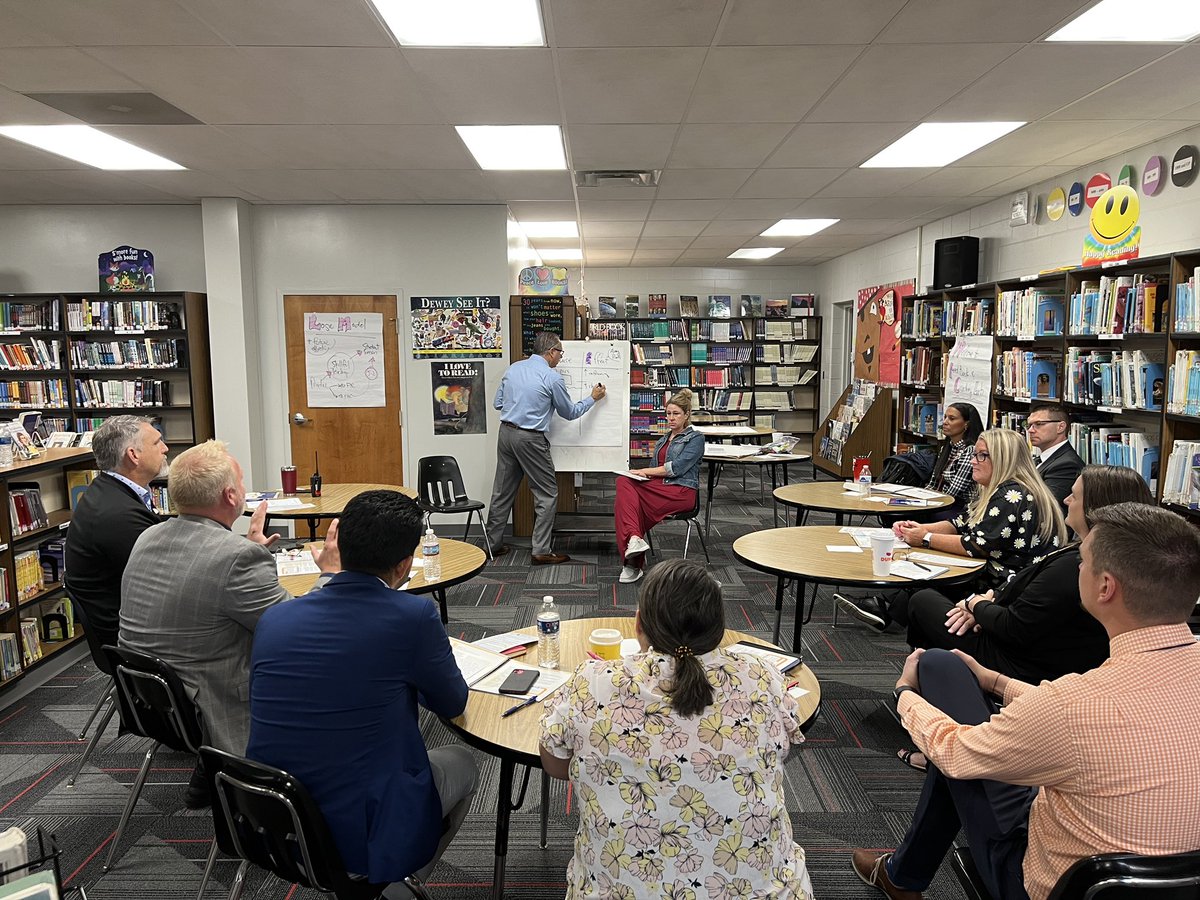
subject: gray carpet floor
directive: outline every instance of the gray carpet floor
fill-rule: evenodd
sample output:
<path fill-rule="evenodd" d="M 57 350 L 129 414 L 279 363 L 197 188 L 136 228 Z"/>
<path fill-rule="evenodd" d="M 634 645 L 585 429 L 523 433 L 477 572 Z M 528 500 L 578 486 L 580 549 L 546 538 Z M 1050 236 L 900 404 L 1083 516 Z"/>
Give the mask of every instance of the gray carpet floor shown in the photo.
<path fill-rule="evenodd" d="M 54 833 L 63 852 L 63 875 L 68 887 L 83 886 L 92 900 L 181 900 L 195 897 L 212 837 L 211 814 L 186 810 L 182 798 L 192 763 L 180 754 L 160 752 L 110 872 L 100 870 L 147 742 L 134 736 L 117 737 L 114 723 L 74 787 L 65 786 L 84 746 L 75 737 L 105 685 L 90 660 L 77 664 L 26 697 L 0 710 L 0 831 L 12 825 Z M 852 847 L 893 848 L 904 832 L 922 780 L 893 756 L 908 741 L 889 709 L 890 692 L 908 649 L 900 635 L 877 635 L 845 619 L 833 628 L 831 589 L 821 589 L 811 623 L 804 630 L 804 657 L 822 683 L 822 712 L 803 744 L 786 762 L 788 805 L 797 841 L 804 847 L 817 898 L 866 898 L 879 895 L 858 880 L 848 865 Z M 614 538 L 609 535 L 561 535 L 555 548 L 574 557 L 564 566 L 531 568 L 528 540 L 513 539 L 514 551 L 449 593 L 449 634 L 467 640 L 533 624 L 542 595 L 552 592 L 565 618 L 634 614 L 637 586 L 621 585 Z M 774 622 L 774 579 L 736 563 L 730 549 L 736 537 L 771 525 L 770 488 L 763 495 L 753 478 L 744 488 L 738 473 L 728 470 L 715 494 L 709 543 L 713 572 L 723 585 L 728 626 L 769 640 Z M 535 772 L 523 808 L 513 815 L 505 896 L 516 898 L 561 898 L 576 820 L 564 783 L 555 782 L 549 797 L 549 848 L 538 848 L 539 797 Z M 429 880 L 434 898 L 485 898 L 491 889 L 498 763 L 477 752 L 483 782 L 464 827 Z M 319 895 L 253 871 L 244 897 L 260 900 L 305 900 Z M 587 476 L 582 499 L 590 508 L 611 510 L 612 488 L 610 477 Z M 655 530 L 655 545 L 665 558 L 682 554 L 685 525 L 671 522 Z M 945 864 L 926 896 L 935 900 L 962 896 L 956 880 Z M 225 897 L 237 862 L 221 859 L 205 896 Z M 430 747 L 455 740 L 434 718 L 427 716 L 423 726 Z M 783 643 L 790 641 L 795 610 L 789 594 L 783 617 Z M 439 532 L 455 536 L 459 527 L 447 520 Z M 793 466 L 792 481 L 808 478 L 808 470 Z M 832 524 L 832 518 L 813 515 L 808 524 Z M 694 535 L 689 556 L 703 558 Z"/>

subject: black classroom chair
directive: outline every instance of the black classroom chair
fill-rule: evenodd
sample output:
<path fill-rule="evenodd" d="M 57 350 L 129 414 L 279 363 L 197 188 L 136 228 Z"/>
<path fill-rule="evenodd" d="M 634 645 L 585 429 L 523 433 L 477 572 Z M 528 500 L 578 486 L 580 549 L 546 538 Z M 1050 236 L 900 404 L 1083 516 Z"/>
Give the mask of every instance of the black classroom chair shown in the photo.
<path fill-rule="evenodd" d="M 694 507 L 688 511 L 671 514 L 664 518 L 662 522 L 679 521 L 687 522 L 687 529 L 683 557 L 687 558 L 693 526 L 700 540 L 707 564 L 711 562 L 705 541 L 703 529 L 700 524 L 701 506 L 700 491 L 696 490 Z M 645 537 L 655 557 L 659 557 L 658 551 L 654 548 L 652 536 L 649 532 Z"/>
<path fill-rule="evenodd" d="M 435 513 L 444 514 L 467 513 L 467 518 L 463 538 L 466 542 L 473 517 L 478 512 L 489 560 L 493 558 L 491 545 L 483 515 L 485 504 L 468 497 L 457 461 L 453 456 L 440 455 L 421 458 L 419 462 L 418 477 L 419 506 L 428 516 Z"/>

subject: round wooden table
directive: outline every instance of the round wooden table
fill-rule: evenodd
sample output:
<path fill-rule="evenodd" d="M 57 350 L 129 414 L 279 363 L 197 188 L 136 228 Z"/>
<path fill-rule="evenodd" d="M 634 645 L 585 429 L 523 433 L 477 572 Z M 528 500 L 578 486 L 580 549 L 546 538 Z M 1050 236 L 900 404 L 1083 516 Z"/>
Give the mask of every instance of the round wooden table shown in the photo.
<path fill-rule="evenodd" d="M 877 515 L 884 521 L 891 518 L 909 518 L 952 505 L 955 498 L 945 494 L 938 494 L 937 498 L 924 501 L 921 505 L 907 504 L 894 506 L 859 495 L 848 495 L 843 481 L 816 481 L 785 485 L 774 490 L 774 498 L 786 506 L 797 507 L 796 525 L 803 525 L 809 510 L 835 512 L 837 526 L 843 525 L 846 514 Z M 873 491 L 871 497 L 885 496 L 883 492 Z"/>
<path fill-rule="evenodd" d="M 772 484 L 773 498 L 773 524 L 778 517 L 775 492 L 778 484 L 777 468 L 782 465 L 784 485 L 788 484 L 788 465 L 795 463 L 810 460 L 810 454 L 804 453 L 772 454 L 757 454 L 746 456 L 733 456 L 717 453 L 711 453 L 707 446 L 703 461 L 707 466 L 707 493 L 705 507 L 705 535 L 709 533 L 713 493 L 718 483 L 722 469 L 727 465 L 751 467 L 769 467 Z"/>
<path fill-rule="evenodd" d="M 513 697 L 470 691 L 464 714 L 443 721 L 468 744 L 500 759 L 500 773 L 495 838 L 494 876 L 491 896 L 499 900 L 503 895 L 510 817 L 522 804 L 531 768 L 541 768 L 538 721 L 543 707 L 541 701 L 504 719 L 501 714 L 514 705 Z M 572 672 L 587 656 L 587 640 L 593 628 L 616 628 L 626 637 L 635 637 L 634 617 L 614 617 L 567 620 L 562 621 L 560 631 L 560 668 Z M 810 669 L 803 665 L 786 673 L 785 677 L 809 692 L 798 701 L 802 731 L 811 727 L 820 710 L 820 684 Z M 543 772 L 542 783 L 542 847 L 546 845 L 546 823 L 549 783 Z M 727 630 L 722 646 L 742 641 L 763 643 L 735 631 Z M 515 767 L 519 764 L 527 767 L 517 798 L 513 797 Z M 536 666 L 537 648 L 535 643 L 521 659 L 523 665 Z M 519 630 L 532 635 L 536 627 Z"/>
<path fill-rule="evenodd" d="M 797 605 L 791 653 L 803 658 L 802 628 L 815 603 L 817 586 L 821 584 L 887 587 L 902 585 L 952 585 L 971 582 L 981 570 L 949 567 L 946 572 L 926 580 L 917 581 L 893 575 L 875 576 L 872 570 L 872 557 L 868 548 L 856 553 L 829 552 L 828 546 L 856 546 L 852 537 L 837 526 L 809 526 L 768 529 L 741 536 L 733 544 L 733 553 L 736 559 L 750 567 L 777 577 L 776 616 L 772 641 L 778 644 L 780 633 L 785 581 L 797 580 Z M 806 617 L 803 608 L 804 591 L 808 582 L 813 584 L 813 597 Z"/>
<path fill-rule="evenodd" d="M 304 508 L 272 510 L 268 507 L 267 524 L 273 519 L 307 520 L 309 531 L 309 541 L 316 540 L 316 531 L 321 519 L 333 519 L 340 515 L 349 501 L 359 494 L 372 490 L 387 490 L 396 491 L 417 500 L 417 491 L 408 487 L 388 484 L 344 483 L 344 484 L 324 484 L 321 497 L 312 497 L 307 488 L 292 494 L 285 494 L 279 489 L 274 499 L 297 499 L 308 505 Z M 253 510 L 247 509 L 246 514 L 252 514 Z"/>
<path fill-rule="evenodd" d="M 486 565 L 487 557 L 483 550 L 471 544 L 442 537 L 439 541 L 442 566 L 441 579 L 431 583 L 425 580 L 423 567 L 412 568 L 410 581 L 405 590 L 416 594 L 433 593 L 439 604 L 443 624 L 448 620 L 446 590 L 477 575 Z M 280 584 L 294 596 L 299 596 L 310 591 L 320 575 L 314 574 L 284 576 L 279 579 Z M 313 546 L 320 548 L 319 544 Z"/>

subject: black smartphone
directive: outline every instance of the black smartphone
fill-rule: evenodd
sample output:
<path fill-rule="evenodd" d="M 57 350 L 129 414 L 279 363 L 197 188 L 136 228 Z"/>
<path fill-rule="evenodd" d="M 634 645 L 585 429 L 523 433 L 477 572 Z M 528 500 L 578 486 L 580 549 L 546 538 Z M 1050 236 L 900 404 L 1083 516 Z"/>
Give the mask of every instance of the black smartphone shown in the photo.
<path fill-rule="evenodd" d="M 513 670 L 500 685 L 498 689 L 501 694 L 524 695 L 534 686 L 538 679 L 540 673 L 535 669 L 518 668 Z"/>

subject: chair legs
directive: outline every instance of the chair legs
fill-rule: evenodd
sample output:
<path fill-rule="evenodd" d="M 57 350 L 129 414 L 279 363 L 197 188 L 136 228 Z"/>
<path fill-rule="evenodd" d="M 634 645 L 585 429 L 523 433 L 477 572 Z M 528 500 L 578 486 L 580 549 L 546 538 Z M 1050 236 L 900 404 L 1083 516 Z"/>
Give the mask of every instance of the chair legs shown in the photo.
<path fill-rule="evenodd" d="M 138 800 L 155 754 L 161 745 L 156 741 L 146 753 L 128 800 L 123 812 L 116 832 L 112 840 L 102 871 L 107 872 L 111 866 L 124 831 Z"/>
<path fill-rule="evenodd" d="M 489 560 L 494 559 L 489 537 L 486 526 L 486 522 L 481 509 L 479 513 L 480 522 L 486 548 L 487 556 Z M 464 542 L 468 541 L 469 532 L 472 520 L 476 510 L 471 510 L 468 514 L 468 518 L 464 532 Z"/>
<path fill-rule="evenodd" d="M 432 900 L 426 889 L 424 883 L 414 876 L 409 876 L 404 879 L 403 883 L 414 896 L 418 900 Z"/>
<path fill-rule="evenodd" d="M 247 861 L 243 860 L 240 864 L 235 875 L 228 900 L 240 900 L 243 891 L 245 886 L 246 875 L 249 865 Z"/>
<path fill-rule="evenodd" d="M 67 782 L 67 787 L 73 787 L 86 764 L 89 760 L 99 741 L 109 724 L 117 709 L 115 698 L 105 713 L 92 736 L 91 740 L 82 755 L 75 771 Z"/>
<path fill-rule="evenodd" d="M 87 732 L 103 705 L 114 697 L 115 689 L 115 682 L 110 680 L 109 686 L 106 692 L 99 697 L 95 705 L 78 736 L 78 741 L 84 741 Z"/>
<path fill-rule="evenodd" d="M 201 900 L 214 867 L 219 848 L 214 837 L 206 862 L 197 896 L 197 900 Z"/>
<path fill-rule="evenodd" d="M 684 558 L 687 558 L 690 539 L 693 527 L 695 527 L 696 533 L 701 543 L 707 564 L 711 562 L 704 537 L 703 529 L 695 517 L 687 519 L 687 532 L 685 537 Z"/>

